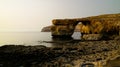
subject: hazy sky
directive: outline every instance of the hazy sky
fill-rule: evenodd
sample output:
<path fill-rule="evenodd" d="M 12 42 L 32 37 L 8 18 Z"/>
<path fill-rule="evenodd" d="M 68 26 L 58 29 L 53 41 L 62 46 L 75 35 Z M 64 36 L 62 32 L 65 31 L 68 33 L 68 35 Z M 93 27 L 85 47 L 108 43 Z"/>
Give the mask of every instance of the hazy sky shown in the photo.
<path fill-rule="evenodd" d="M 105 14 L 114 13 L 120 13 L 120 0 L 0 0 L 0 32 L 3 31 L 41 31 L 42 27 L 51 25 L 52 23 L 52 19 L 57 18 L 74 18 L 85 17 L 93 15 Z"/>

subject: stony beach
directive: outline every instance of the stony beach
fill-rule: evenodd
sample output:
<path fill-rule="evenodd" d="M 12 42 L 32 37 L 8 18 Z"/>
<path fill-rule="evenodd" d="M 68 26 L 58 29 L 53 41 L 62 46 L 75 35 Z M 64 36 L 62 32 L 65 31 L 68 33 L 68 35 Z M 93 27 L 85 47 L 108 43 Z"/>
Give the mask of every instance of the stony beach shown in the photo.
<path fill-rule="evenodd" d="M 119 39 L 115 40 L 111 40 L 93 41 L 85 41 L 73 42 L 65 42 L 68 44 L 60 47 L 54 47 L 38 46 L 32 46 L 14 45 L 9 45 L 1 46 L 0 49 L 0 67 L 81 67 L 85 65 L 86 64 L 93 64 L 94 66 L 95 67 L 110 67 L 109 61 L 114 59 L 119 58 L 120 54 L 119 45 L 120 47 L 120 40 Z M 116 65 L 116 66 L 120 66 L 120 64 Z M 113 67 L 114 65 L 113 63 L 113 66 L 112 65 L 110 66 Z M 63 42 L 62 44 L 64 44 Z M 119 61 L 120 63 L 120 60 Z"/>
<path fill-rule="evenodd" d="M 50 43 L 53 45 L 57 45 L 53 47 L 42 46 L 42 45 L 33 46 L 15 45 L 5 45 L 0 47 L 0 67 L 120 67 L 120 25 L 120 18 L 119 20 L 120 15 L 119 13 L 117 14 L 110 14 L 95 16 L 88 17 L 84 18 L 68 19 L 56 19 L 52 20 L 53 25 L 52 26 L 47 28 L 47 29 L 51 30 L 52 41 L 44 41 L 42 42 Z M 73 34 L 75 30 L 75 28 L 79 23 L 81 24 L 77 27 L 80 29 L 81 36 L 79 37 L 82 39 L 78 40 L 75 40 L 71 37 Z"/>

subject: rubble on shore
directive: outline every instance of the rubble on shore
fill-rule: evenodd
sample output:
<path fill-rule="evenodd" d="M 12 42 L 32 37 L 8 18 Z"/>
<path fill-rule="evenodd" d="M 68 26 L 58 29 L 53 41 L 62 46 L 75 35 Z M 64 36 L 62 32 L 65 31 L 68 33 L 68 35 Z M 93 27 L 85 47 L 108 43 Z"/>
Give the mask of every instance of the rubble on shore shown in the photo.
<path fill-rule="evenodd" d="M 119 39 L 117 40 L 111 40 L 93 41 L 84 41 L 76 42 L 72 43 L 72 45 L 68 42 L 65 44 L 69 44 L 61 47 L 54 47 L 38 46 L 32 46 L 14 45 L 7 45 L 0 47 L 0 67 L 10 67 L 8 66 L 17 67 L 79 67 L 83 65 L 84 64 L 90 63 L 94 65 L 95 66 L 101 65 L 101 67 L 104 67 L 106 65 L 107 61 L 115 58 L 115 57 L 120 55 L 119 44 L 120 46 L 120 41 Z"/>

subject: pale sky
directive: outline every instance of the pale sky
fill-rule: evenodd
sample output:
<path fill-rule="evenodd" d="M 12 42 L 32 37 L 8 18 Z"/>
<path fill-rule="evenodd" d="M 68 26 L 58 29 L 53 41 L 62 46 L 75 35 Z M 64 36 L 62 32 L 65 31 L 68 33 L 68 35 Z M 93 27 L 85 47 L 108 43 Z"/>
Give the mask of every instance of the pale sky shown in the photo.
<path fill-rule="evenodd" d="M 116 13 L 120 13 L 120 0 L 0 0 L 0 32 L 5 31 L 41 31 L 42 27 L 48 26 L 52 24 L 52 19 L 59 18 L 59 19 L 68 18 L 78 18 L 90 16 L 95 15 L 105 14 Z"/>

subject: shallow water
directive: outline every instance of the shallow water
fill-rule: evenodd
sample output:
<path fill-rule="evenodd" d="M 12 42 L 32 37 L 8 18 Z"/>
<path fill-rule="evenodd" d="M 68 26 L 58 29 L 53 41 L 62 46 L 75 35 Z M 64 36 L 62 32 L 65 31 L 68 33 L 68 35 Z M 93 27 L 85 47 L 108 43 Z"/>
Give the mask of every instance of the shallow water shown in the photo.
<path fill-rule="evenodd" d="M 52 43 L 47 43 L 43 41 L 63 41 L 63 39 L 56 39 L 52 38 L 51 33 L 52 32 L 0 32 L 0 46 L 5 45 L 33 45 L 31 46 L 38 45 L 44 45 L 48 47 L 54 46 L 53 45 Z M 71 39 L 80 39 L 81 34 L 79 33 L 81 32 L 75 32 L 72 37 Z"/>

